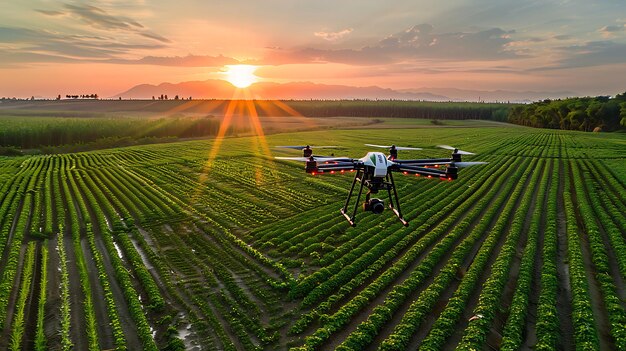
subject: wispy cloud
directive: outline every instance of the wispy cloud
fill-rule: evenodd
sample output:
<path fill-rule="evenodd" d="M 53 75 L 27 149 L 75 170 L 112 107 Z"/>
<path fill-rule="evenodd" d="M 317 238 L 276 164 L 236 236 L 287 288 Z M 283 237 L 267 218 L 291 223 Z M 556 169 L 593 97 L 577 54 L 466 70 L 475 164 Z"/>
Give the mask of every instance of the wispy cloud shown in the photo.
<path fill-rule="evenodd" d="M 47 62 L 51 63 L 68 62 L 99 62 L 125 58 L 138 52 L 163 49 L 172 42 L 169 39 L 151 30 L 137 20 L 121 15 L 114 14 L 99 7 L 88 5 L 67 3 L 58 8 L 36 9 L 35 11 L 49 18 L 52 23 L 63 21 L 64 27 L 68 26 L 73 29 L 59 30 L 49 30 L 30 28 L 5 26 L 0 28 L 0 62 L 7 64 L 25 64 Z"/>
<path fill-rule="evenodd" d="M 592 67 L 617 64 L 621 64 L 626 65 L 626 44 L 612 41 L 591 41 L 583 44 L 557 48 L 555 51 L 562 57 L 551 65 L 533 70 L 542 71 L 566 69 L 586 67 Z"/>
<path fill-rule="evenodd" d="M 36 11 L 45 15 L 50 16 L 60 16 L 64 15 L 64 12 L 51 10 L 45 10 L 37 9 L 34 11 Z"/>
<path fill-rule="evenodd" d="M 353 28 L 347 28 L 340 31 L 333 32 L 323 31 L 314 32 L 314 36 L 321 38 L 325 40 L 333 42 L 338 40 L 348 35 L 353 32 Z"/>
<path fill-rule="evenodd" d="M 132 19 L 122 16 L 115 16 L 108 13 L 104 9 L 89 5 L 83 5 L 65 4 L 64 7 L 69 13 L 79 18 L 86 23 L 100 29 L 113 29 L 136 30 L 144 27 L 143 25 Z"/>
<path fill-rule="evenodd" d="M 608 25 L 601 28 L 597 31 L 605 38 L 612 38 L 616 36 L 619 32 L 623 32 L 626 31 L 626 24 L 622 24 L 624 25 Z"/>
<path fill-rule="evenodd" d="M 147 38 L 165 43 L 172 43 L 169 39 L 148 29 L 137 20 L 121 15 L 112 14 L 101 8 L 92 5 L 74 4 L 63 4 L 62 10 L 38 9 L 36 11 L 47 16 L 55 17 L 64 16 L 72 17 L 92 28 L 97 30 L 114 31 L 120 31 L 138 35 Z"/>
<path fill-rule="evenodd" d="M 18 63 L 22 64 L 48 62 L 54 63 L 63 62 L 96 61 L 115 58 L 121 55 L 130 54 L 137 50 L 148 50 L 164 48 L 163 44 L 122 42 L 106 36 L 65 34 L 42 30 L 10 27 L 0 27 L 0 63 Z"/>
<path fill-rule="evenodd" d="M 220 55 L 216 56 L 204 56 L 189 55 L 185 56 L 162 57 L 156 56 L 149 56 L 134 60 L 130 59 L 113 59 L 109 61 L 110 63 L 125 64 L 141 64 L 167 66 L 192 67 L 222 67 L 220 66 L 244 63 L 233 58 Z"/>
<path fill-rule="evenodd" d="M 514 48 L 508 46 L 514 40 L 510 37 L 516 32 L 495 28 L 471 32 L 437 33 L 431 24 L 420 24 L 386 37 L 371 45 L 365 46 L 359 49 L 325 49 L 309 48 L 294 50 L 272 50 L 264 61 L 270 64 L 325 62 L 343 63 L 357 65 L 369 65 L 386 64 L 425 59 L 438 59 L 450 61 L 475 60 L 492 60 L 518 58 L 523 56 Z"/>

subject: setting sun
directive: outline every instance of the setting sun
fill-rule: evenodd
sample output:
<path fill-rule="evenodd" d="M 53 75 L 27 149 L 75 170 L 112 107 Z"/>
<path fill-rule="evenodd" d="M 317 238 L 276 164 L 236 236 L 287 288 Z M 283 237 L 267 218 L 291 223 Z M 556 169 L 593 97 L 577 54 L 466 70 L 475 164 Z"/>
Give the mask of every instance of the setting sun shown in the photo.
<path fill-rule="evenodd" d="M 227 70 L 223 73 L 226 77 L 225 79 L 233 85 L 238 88 L 245 88 L 256 82 L 259 78 L 253 74 L 258 67 L 257 66 L 249 65 L 226 65 Z"/>

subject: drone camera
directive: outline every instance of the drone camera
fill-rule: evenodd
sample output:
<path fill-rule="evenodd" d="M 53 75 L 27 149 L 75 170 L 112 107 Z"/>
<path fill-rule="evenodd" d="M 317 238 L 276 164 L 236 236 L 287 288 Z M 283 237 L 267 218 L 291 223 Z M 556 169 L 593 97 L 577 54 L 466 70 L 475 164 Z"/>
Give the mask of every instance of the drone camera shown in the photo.
<path fill-rule="evenodd" d="M 372 198 L 364 203 L 364 211 L 370 211 L 375 214 L 381 214 L 384 210 L 385 206 L 384 205 L 384 201 L 380 199 L 376 198 Z"/>

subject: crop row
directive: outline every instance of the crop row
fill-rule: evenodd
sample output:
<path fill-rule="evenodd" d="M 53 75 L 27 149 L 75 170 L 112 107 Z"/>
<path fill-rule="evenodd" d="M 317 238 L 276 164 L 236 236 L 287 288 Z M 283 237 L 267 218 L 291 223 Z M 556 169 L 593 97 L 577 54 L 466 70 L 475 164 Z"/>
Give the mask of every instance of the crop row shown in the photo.
<path fill-rule="evenodd" d="M 91 350 L 99 348 L 97 329 L 97 322 L 94 309 L 94 304 L 92 296 L 92 292 L 87 265 L 80 242 L 80 227 L 76 205 L 70 192 L 68 176 L 65 171 L 68 167 L 66 158 L 61 158 L 61 169 L 63 170 L 61 183 L 63 188 L 63 192 L 66 203 L 67 222 L 70 227 L 69 229 L 72 237 L 73 249 L 76 259 L 75 263 L 78 269 L 80 285 L 83 295 L 83 309 L 86 321 L 85 329 L 87 334 L 87 338 L 88 348 Z M 85 223 L 89 220 L 85 218 Z"/>
<path fill-rule="evenodd" d="M 544 175 L 540 187 L 540 194 L 546 192 L 546 186 L 550 185 L 547 197 L 547 207 L 536 206 L 530 230 L 528 242 L 522 259 L 518 283 L 503 334 L 502 349 L 511 350 L 519 349 L 523 341 L 523 330 L 528 311 L 530 290 L 532 286 L 532 273 L 538 263 L 535 260 L 535 252 L 539 244 L 537 236 L 541 226 L 544 233 L 541 267 L 536 268 L 541 270 L 540 282 L 541 290 L 538 303 L 536 328 L 537 340 L 536 348 L 541 350 L 556 348 L 558 337 L 558 322 L 556 306 L 557 283 L 556 256 L 557 238 L 556 225 L 558 177 L 558 173 L 555 169 L 553 160 L 551 167 L 553 173 Z M 541 224 L 537 218 L 540 212 L 545 213 L 545 221 Z"/>
<path fill-rule="evenodd" d="M 13 320 L 11 338 L 9 346 L 10 350 L 16 351 L 22 349 L 23 336 L 25 329 L 24 325 L 26 302 L 30 292 L 30 287 L 32 283 L 33 273 L 35 262 L 35 242 L 30 242 L 26 252 L 25 263 L 22 270 L 21 282 L 18 294 L 15 311 L 15 316 Z"/>
<path fill-rule="evenodd" d="M 455 245 L 458 239 L 464 235 L 472 222 L 472 218 L 476 218 L 482 212 L 484 207 L 489 203 L 490 197 L 483 197 L 478 200 L 476 205 L 467 216 L 469 220 L 459 222 L 455 228 L 431 249 L 416 269 L 410 273 L 409 277 L 402 283 L 394 286 L 381 305 L 376 306 L 366 321 L 360 324 L 357 328 L 343 343 L 342 347 L 361 347 L 370 343 L 395 312 L 416 289 L 432 274 L 437 264 Z M 394 276 L 383 274 L 330 318 L 326 321 L 325 326 L 309 337 L 305 338 L 306 346 L 315 347 L 325 340 L 324 335 L 324 329 L 334 330 L 336 324 L 342 325 L 346 322 L 339 323 L 335 322 L 344 320 L 352 314 L 348 311 L 364 307 L 364 303 L 368 303 L 380 288 L 378 286 L 390 284 L 387 280 Z M 470 234 L 456 249 L 457 256 L 465 256 L 473 244 L 477 237 Z M 496 177 L 495 183 L 484 186 L 490 189 L 492 196 L 498 192 L 492 189 L 510 188 L 504 181 L 506 177 Z M 473 206 L 472 202 L 468 201 L 458 207 L 456 213 L 463 213 Z M 476 229 L 471 233 L 479 233 Z M 482 223 L 489 222 L 482 219 Z M 450 261 L 455 258 L 454 254 Z M 453 271 L 456 273 L 456 266 Z"/>
<path fill-rule="evenodd" d="M 68 266 L 68 262 L 63 239 L 63 228 L 61 226 L 59 236 L 58 234 L 57 244 L 60 266 L 60 295 L 61 299 L 60 314 L 60 331 L 61 340 L 60 345 L 62 350 L 65 351 L 71 350 L 73 345 L 70 335 L 71 321 L 71 312 L 69 295 L 70 295 Z"/>
<path fill-rule="evenodd" d="M 22 183 L 22 187 L 26 183 L 26 189 L 21 192 L 25 194 L 23 197 L 22 209 L 17 220 L 17 223 L 12 234 L 12 239 L 7 241 L 8 254 L 2 275 L 2 279 L 0 283 L 0 325 L 4 325 L 5 321 L 7 317 L 6 313 L 10 295 L 15 285 L 14 281 L 16 276 L 19 263 L 22 246 L 14 243 L 21 243 L 30 224 L 30 209 L 32 205 L 35 186 L 43 167 L 43 162 L 36 162 L 32 176 Z M 4 223 L 9 228 L 5 233 L 10 234 L 12 223 Z M 17 199 L 13 201 L 19 202 Z"/>
<path fill-rule="evenodd" d="M 468 236 L 474 240 L 463 242 L 456 250 L 463 251 L 465 245 L 469 251 L 475 243 L 479 243 L 480 247 L 463 277 L 459 285 L 420 346 L 420 349 L 441 349 L 453 333 L 458 322 L 466 308 L 471 294 L 476 287 L 481 276 L 489 271 L 487 264 L 496 249 L 497 244 L 503 236 L 508 223 L 513 222 L 508 237 L 508 243 L 516 243 L 521 231 L 522 223 L 515 219 L 511 220 L 518 202 L 526 188 L 527 180 L 536 168 L 537 161 L 533 160 L 530 164 L 519 167 L 524 170 L 521 178 L 516 178 L 515 186 L 511 194 L 506 193 L 498 195 L 492 206 L 474 229 L 478 233 Z M 505 274 L 508 270 L 508 262 L 499 261 L 500 265 L 493 265 L 494 269 L 501 268 L 495 272 Z M 492 321 L 494 311 L 485 312 L 483 306 L 478 306 L 481 313 L 487 313 L 482 317 Z M 403 319 L 414 321 L 414 317 L 408 312 Z M 524 192 L 529 200 L 533 192 Z M 479 238 L 486 234 L 486 238 L 480 242 Z M 498 284 L 498 278 L 490 284 Z M 462 259 L 455 264 L 462 264 Z M 534 175 L 541 174 L 537 170 Z M 454 262 L 452 257 L 448 263 Z M 446 272 L 445 267 L 441 272 Z M 432 286 L 438 286 L 435 282 Z M 402 335 L 394 332 L 394 335 Z M 406 319 L 407 315 L 411 319 Z"/>
<path fill-rule="evenodd" d="M 416 238 L 443 216 L 465 200 L 465 196 L 455 197 L 449 205 L 443 201 L 436 203 L 421 215 L 421 220 L 429 219 L 427 224 L 422 225 L 417 231 L 410 228 L 403 229 L 395 220 L 393 224 L 382 230 L 374 229 L 370 231 L 376 234 L 369 237 L 363 235 L 364 241 L 357 238 L 344 244 L 335 254 L 346 253 L 340 257 L 334 256 L 331 264 L 299 281 L 297 286 L 291 289 L 290 294 L 292 298 L 301 297 L 313 293 L 314 289 L 321 289 L 329 280 L 334 283 L 335 279 L 340 279 L 337 286 L 346 282 L 358 271 L 362 271 L 379 257 L 376 253 L 385 252 L 392 248 L 397 248 L 396 244 L 408 235 L 412 239 Z M 406 245 L 412 242 L 412 240 L 405 240 L 401 242 Z M 449 211 L 442 212 L 445 207 Z M 464 195 L 469 197 L 469 192 Z"/>
<path fill-rule="evenodd" d="M 46 298 L 48 283 L 48 240 L 45 240 L 41 245 L 40 249 L 41 257 L 41 265 L 39 269 L 41 273 L 39 291 L 38 290 L 39 298 L 37 308 L 37 321 L 34 345 L 35 350 L 40 351 L 45 351 L 47 348 L 47 342 L 45 334 L 45 326 L 44 322 L 45 318 L 45 308 L 47 299 Z"/>
<path fill-rule="evenodd" d="M 133 286 L 131 276 L 118 255 L 112 238 L 112 234 L 107 226 L 107 222 L 99 207 L 96 206 L 95 213 L 101 240 L 104 244 L 108 256 L 108 260 L 112 265 L 114 269 L 115 275 L 125 297 L 127 303 L 127 307 L 138 329 L 138 336 L 142 343 L 144 350 L 155 350 L 157 349 L 151 334 L 151 330 L 146 318 L 137 293 Z M 124 335 L 117 314 L 115 301 L 110 290 L 108 280 L 109 278 L 102 261 L 102 254 L 97 250 L 95 240 L 94 234 L 89 225 L 87 225 L 87 236 L 94 260 L 99 271 L 99 276 L 101 284 L 105 292 L 105 296 L 117 347 L 124 348 Z M 82 178 L 77 177 L 78 183 L 92 206 L 98 204 L 93 193 L 89 191 Z M 87 205 L 79 195 L 79 189 L 74 181 L 72 176 L 69 180 L 75 188 L 79 204 L 81 208 L 87 208 Z M 89 212 L 83 212 L 88 215 Z"/>
<path fill-rule="evenodd" d="M 563 197 L 566 219 L 566 226 L 570 284 L 572 291 L 572 319 L 574 326 L 574 339 L 576 348 L 582 350 L 595 350 L 599 349 L 599 344 L 597 326 L 593 313 L 589 291 L 589 285 L 586 271 L 584 265 L 582 249 L 578 244 L 582 241 L 577 229 L 574 205 L 572 198 L 572 193 L 570 189 L 572 182 L 569 172 L 567 171 L 563 173 L 565 185 Z"/>
<path fill-rule="evenodd" d="M 500 254 L 490 268 L 491 274 L 482 287 L 477 305 L 471 315 L 482 317 L 469 321 L 462 339 L 457 348 L 463 350 L 477 349 L 483 347 L 492 322 L 500 305 L 500 301 L 504 287 L 509 277 L 511 265 L 519 245 L 519 241 L 526 220 L 525 216 L 517 215 L 513 219 L 507 234 L 506 240 L 501 249 Z M 537 189 L 537 199 L 543 199 L 548 177 L 547 171 L 545 171 L 545 163 L 541 160 L 530 181 L 525 187 Z M 536 201 L 531 221 L 531 227 L 528 234 L 529 239 L 526 245 L 536 238 L 541 216 L 541 204 Z M 528 190 L 523 196 L 522 201 L 516 212 L 520 214 L 528 213 L 531 208 L 533 192 Z M 534 248 L 529 258 L 531 262 L 535 255 Z M 527 275 L 530 276 L 530 270 Z"/>
<path fill-rule="evenodd" d="M 578 163 L 571 163 L 574 187 L 578 204 L 577 208 L 581 216 L 588 242 L 591 250 L 592 260 L 596 270 L 595 277 L 599 284 L 610 324 L 609 329 L 610 333 L 614 340 L 616 350 L 626 350 L 626 312 L 623 307 L 617 292 L 617 288 L 611 273 L 609 257 L 603 241 L 602 235 L 595 216 L 592 207 L 587 199 L 589 190 L 585 188 L 585 181 L 581 174 Z M 615 249 L 620 249 L 614 244 L 622 244 L 621 248 L 623 249 L 623 239 L 619 233 L 612 232 L 617 235 L 609 237 L 613 240 L 609 240 Z M 607 225 L 612 221 L 609 221 L 603 225 Z M 625 251 L 619 251 L 620 254 Z"/>
<path fill-rule="evenodd" d="M 312 311 L 303 315 L 294 325 L 291 330 L 292 333 L 299 333 L 316 317 L 328 312 L 333 304 L 337 303 L 364 282 L 378 270 L 382 269 L 391 259 L 398 256 L 402 249 L 420 235 L 427 233 L 408 250 L 404 256 L 399 259 L 378 278 L 384 278 L 383 282 L 378 280 L 367 288 L 368 300 L 378 294 L 402 274 L 413 261 L 443 236 L 451 225 L 461 219 L 463 212 L 458 206 L 465 197 L 470 195 L 469 192 L 462 197 L 455 197 L 455 201 L 445 206 L 443 210 L 439 210 L 440 215 L 437 215 L 438 208 L 432 208 L 434 211 L 427 211 L 417 218 L 424 223 L 401 240 L 398 244 L 380 254 L 378 259 L 366 269 L 364 269 L 348 282 L 342 285 L 340 289 Z M 489 188 L 483 187 L 473 194 L 473 198 L 477 199 Z M 358 305 L 362 305 L 363 299 L 355 299 L 349 303 L 342 310 L 351 305 L 355 308 L 354 303 L 360 301 Z M 441 220 L 442 216 L 447 216 L 438 226 L 437 221 Z M 446 203 L 441 201 L 442 206 Z M 320 285 L 326 284 L 327 280 Z M 375 291 L 370 289 L 376 287 Z M 488 178 L 488 174 L 483 177 Z M 436 225 L 434 229 L 430 228 Z"/>

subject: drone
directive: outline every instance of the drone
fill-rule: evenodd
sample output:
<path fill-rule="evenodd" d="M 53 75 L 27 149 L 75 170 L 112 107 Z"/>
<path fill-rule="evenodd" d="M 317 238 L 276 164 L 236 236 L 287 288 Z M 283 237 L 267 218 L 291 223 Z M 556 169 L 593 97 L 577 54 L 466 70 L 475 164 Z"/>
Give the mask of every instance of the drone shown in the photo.
<path fill-rule="evenodd" d="M 364 188 L 368 188 L 362 210 L 378 214 L 382 214 L 385 208 L 384 200 L 370 195 L 386 191 L 388 195 L 389 207 L 404 226 L 408 226 L 409 222 L 403 217 L 400 206 L 398 194 L 392 172 L 400 172 L 407 175 L 423 176 L 427 178 L 451 181 L 457 179 L 459 168 L 484 164 L 488 162 L 462 162 L 461 155 L 473 155 L 475 154 L 447 145 L 436 145 L 441 148 L 452 150 L 451 158 L 425 159 L 398 159 L 398 151 L 409 150 L 423 150 L 416 147 L 405 147 L 393 145 L 386 145 L 364 144 L 370 147 L 388 149 L 388 156 L 381 152 L 368 152 L 364 157 L 357 159 L 346 157 L 322 156 L 313 154 L 313 149 L 340 148 L 336 146 L 276 146 L 280 148 L 297 149 L 303 152 L 303 157 L 275 157 L 276 159 L 298 161 L 305 162 L 305 172 L 314 175 L 356 172 L 347 198 L 344 205 L 340 210 L 351 226 L 356 227 L 355 218 Z M 360 184 L 351 215 L 348 209 L 351 203 L 357 182 Z"/>

